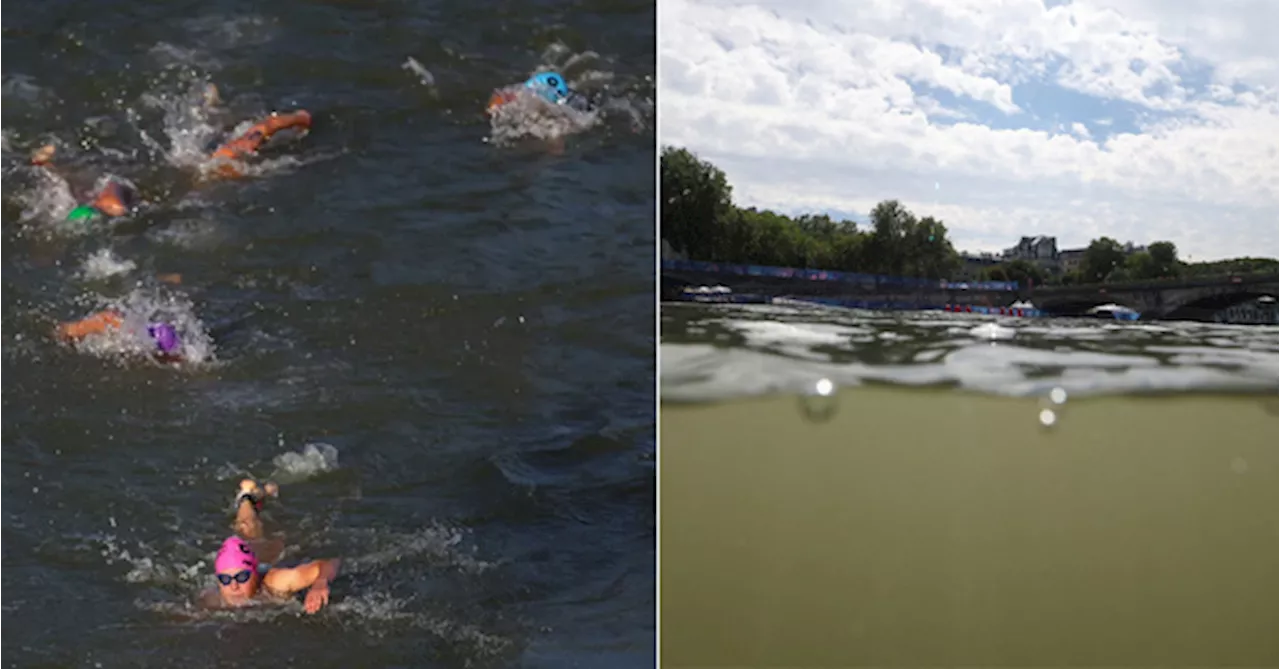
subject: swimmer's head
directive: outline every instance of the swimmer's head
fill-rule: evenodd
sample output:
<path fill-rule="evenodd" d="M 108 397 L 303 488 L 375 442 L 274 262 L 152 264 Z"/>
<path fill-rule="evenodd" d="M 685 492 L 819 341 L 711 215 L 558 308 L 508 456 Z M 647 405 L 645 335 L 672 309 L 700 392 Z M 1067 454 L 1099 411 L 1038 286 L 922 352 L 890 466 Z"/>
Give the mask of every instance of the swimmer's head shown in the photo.
<path fill-rule="evenodd" d="M 155 323 L 148 326 L 148 335 L 152 338 L 160 352 L 166 354 L 174 354 L 180 351 L 181 347 L 181 340 L 174 327 L 166 323 Z"/>
<path fill-rule="evenodd" d="M 132 186 L 113 179 L 107 183 L 90 204 L 92 208 L 101 214 L 112 217 L 125 216 L 137 205 L 137 194 Z"/>
<path fill-rule="evenodd" d="M 67 221 L 80 222 L 89 222 L 95 220 L 101 216 L 100 212 L 92 206 L 84 205 L 76 207 L 69 212 L 66 218 Z"/>
<path fill-rule="evenodd" d="M 219 590 L 227 594 L 245 596 L 252 595 L 257 583 L 258 560 L 251 546 L 238 536 L 231 536 L 224 541 L 215 558 L 215 569 Z"/>
<path fill-rule="evenodd" d="M 569 97 L 570 92 L 563 76 L 556 72 L 544 72 L 535 75 L 526 81 L 524 85 L 538 94 L 549 102 L 556 104 L 560 103 Z"/>

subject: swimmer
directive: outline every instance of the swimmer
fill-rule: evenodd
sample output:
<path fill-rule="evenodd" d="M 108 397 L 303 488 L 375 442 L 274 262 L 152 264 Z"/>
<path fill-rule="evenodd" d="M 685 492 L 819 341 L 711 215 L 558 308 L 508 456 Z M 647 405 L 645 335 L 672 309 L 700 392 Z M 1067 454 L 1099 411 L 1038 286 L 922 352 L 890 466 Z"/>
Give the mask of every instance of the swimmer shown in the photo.
<path fill-rule="evenodd" d="M 198 602 L 207 608 L 235 608 L 257 601 L 287 602 L 295 593 L 305 590 L 304 609 L 308 614 L 313 614 L 329 602 L 329 583 L 337 576 L 341 561 L 337 559 L 324 559 L 304 562 L 294 567 L 273 567 L 260 563 L 251 545 L 240 537 L 232 536 L 225 539 L 215 558 L 216 586 L 201 593 Z"/>
<path fill-rule="evenodd" d="M 60 324 L 56 330 L 57 337 L 65 341 L 80 341 L 90 336 L 101 335 L 120 330 L 124 327 L 125 319 L 122 313 L 112 310 L 102 310 L 80 320 Z M 158 322 L 147 324 L 146 335 L 156 346 L 152 354 L 158 362 L 174 363 L 182 361 L 182 341 L 175 327 L 169 323 Z"/>
<path fill-rule="evenodd" d="M 133 187 L 112 178 L 89 202 L 75 207 L 66 216 L 66 221 L 80 221 L 89 222 L 97 220 L 124 216 L 133 210 L 137 202 L 137 194 Z M 51 144 L 42 147 L 32 154 L 31 163 L 36 166 L 41 167 L 53 172 L 52 158 L 57 148 Z"/>
<path fill-rule="evenodd" d="M 286 130 L 291 130 L 308 133 L 311 125 L 311 114 L 304 109 L 293 112 L 283 114 L 273 113 L 244 132 L 219 146 L 212 152 L 211 159 L 218 162 L 218 173 L 224 176 L 235 177 L 242 176 L 242 172 L 230 162 L 244 159 L 256 155 L 259 149 L 277 133 Z"/>
<path fill-rule="evenodd" d="M 493 92 L 486 107 L 486 114 L 493 115 L 502 106 L 515 100 L 523 93 L 531 93 L 554 105 L 567 105 L 580 111 L 589 111 L 594 107 L 586 97 L 570 89 L 567 85 L 563 76 L 556 72 L 544 72 L 535 75 L 520 85 L 506 87 Z"/>

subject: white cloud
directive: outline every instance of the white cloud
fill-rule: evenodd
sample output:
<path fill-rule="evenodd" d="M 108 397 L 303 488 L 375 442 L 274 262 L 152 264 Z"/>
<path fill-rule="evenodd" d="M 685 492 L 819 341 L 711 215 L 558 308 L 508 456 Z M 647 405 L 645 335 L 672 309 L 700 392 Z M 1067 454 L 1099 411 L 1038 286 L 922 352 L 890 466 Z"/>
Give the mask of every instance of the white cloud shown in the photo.
<path fill-rule="evenodd" d="M 1081 245 L 1100 233 L 1141 242 L 1168 238 L 1196 258 L 1251 254 L 1278 255 L 1277 215 L 1280 210 L 1277 97 L 1277 33 L 1253 17 L 1268 16 L 1275 27 L 1278 3 L 1127 0 L 1046 7 L 1038 0 L 884 0 L 734 3 L 712 0 L 663 0 L 660 15 L 660 128 L 663 143 L 687 147 L 725 169 L 740 203 L 789 211 L 824 210 L 866 213 L 879 199 L 898 198 L 918 213 L 938 215 L 948 224 L 957 246 L 976 250 L 1005 247 L 1024 234 L 1056 234 L 1060 246 Z"/>

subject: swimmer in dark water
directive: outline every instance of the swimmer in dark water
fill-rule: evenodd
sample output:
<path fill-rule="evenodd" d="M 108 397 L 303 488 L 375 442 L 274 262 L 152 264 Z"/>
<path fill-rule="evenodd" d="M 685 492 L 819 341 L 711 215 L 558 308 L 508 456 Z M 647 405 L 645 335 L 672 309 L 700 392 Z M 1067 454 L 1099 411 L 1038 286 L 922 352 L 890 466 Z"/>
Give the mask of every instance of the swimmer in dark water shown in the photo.
<path fill-rule="evenodd" d="M 137 202 L 137 194 L 133 187 L 112 178 L 88 203 L 77 206 L 68 213 L 66 220 L 87 222 L 124 216 L 133 210 Z M 57 149 L 51 144 L 42 147 L 32 154 L 31 164 L 53 171 L 52 158 Z"/>
<path fill-rule="evenodd" d="M 102 310 L 80 320 L 60 324 L 56 331 L 58 338 L 67 341 L 81 341 L 87 337 L 121 330 L 125 324 L 125 316 L 114 310 Z M 155 346 L 152 356 L 159 362 L 174 363 L 180 362 L 184 359 L 182 341 L 176 329 L 172 324 L 161 322 L 147 324 L 146 335 Z"/>
<path fill-rule="evenodd" d="M 493 115 L 503 106 L 517 99 L 522 94 L 533 94 L 554 105 L 566 105 L 580 111 L 590 111 L 595 107 L 585 96 L 569 88 L 563 76 L 556 72 L 544 72 L 535 75 L 520 85 L 510 86 L 494 91 L 491 95 L 486 108 L 486 113 Z"/>
<path fill-rule="evenodd" d="M 257 602 L 287 602 L 297 593 L 305 590 L 304 608 L 307 613 L 314 613 L 329 602 L 329 583 L 337 576 L 341 561 L 337 559 L 324 559 L 304 562 L 294 567 L 273 567 L 259 562 L 255 552 L 249 543 L 235 535 L 224 540 L 215 560 L 217 586 L 201 593 L 198 603 L 208 608 L 234 608 Z"/>
<path fill-rule="evenodd" d="M 256 154 L 260 148 L 276 134 L 282 131 L 289 130 L 304 133 L 309 131 L 311 124 L 311 114 L 305 110 L 299 110 L 283 114 L 273 113 L 244 132 L 217 147 L 210 157 L 218 162 L 217 173 L 222 176 L 233 177 L 242 176 L 242 172 L 232 161 L 242 160 Z"/>
<path fill-rule="evenodd" d="M 311 114 L 305 110 L 299 110 L 284 114 L 274 113 L 255 124 L 247 130 L 215 148 L 210 157 L 216 164 L 214 172 L 219 176 L 233 178 L 243 175 L 242 166 L 236 163 L 257 154 L 258 150 L 276 134 L 282 131 L 289 130 L 305 133 L 309 131 L 311 124 Z M 87 203 L 73 208 L 65 219 L 69 221 L 92 221 L 123 216 L 131 212 L 136 206 L 138 199 L 136 190 L 128 184 L 112 179 Z M 51 144 L 42 147 L 32 154 L 31 164 L 53 171 L 52 159 L 57 149 Z M 204 103 L 207 108 L 218 103 L 217 88 L 211 85 L 205 91 Z"/>
<path fill-rule="evenodd" d="M 240 481 L 236 504 L 236 535 L 225 539 L 215 559 L 217 586 L 202 592 L 199 599 L 202 605 L 211 608 L 234 608 L 255 601 L 286 601 L 296 593 L 306 589 L 304 607 L 307 613 L 315 613 L 329 601 L 329 584 L 338 574 L 340 559 L 324 559 L 305 562 L 292 567 L 272 567 L 259 560 L 259 551 L 265 540 L 260 514 L 265 497 L 278 497 L 278 485 L 269 482 L 262 486 L 250 478 Z"/>

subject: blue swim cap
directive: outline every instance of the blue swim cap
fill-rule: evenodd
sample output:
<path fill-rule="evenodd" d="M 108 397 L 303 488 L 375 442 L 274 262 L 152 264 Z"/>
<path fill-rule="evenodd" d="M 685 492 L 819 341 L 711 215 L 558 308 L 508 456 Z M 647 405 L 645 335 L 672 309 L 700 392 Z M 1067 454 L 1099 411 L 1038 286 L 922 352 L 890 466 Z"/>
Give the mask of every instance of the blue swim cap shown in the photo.
<path fill-rule="evenodd" d="M 181 346 L 180 339 L 175 329 L 171 325 L 164 323 L 156 323 L 148 326 L 148 333 L 155 342 L 158 348 L 162 353 L 169 354 L 176 352 Z"/>
<path fill-rule="evenodd" d="M 533 76 L 525 82 L 525 86 L 535 91 L 545 99 L 553 103 L 559 103 L 569 96 L 570 92 L 562 76 L 556 72 L 544 72 Z"/>

